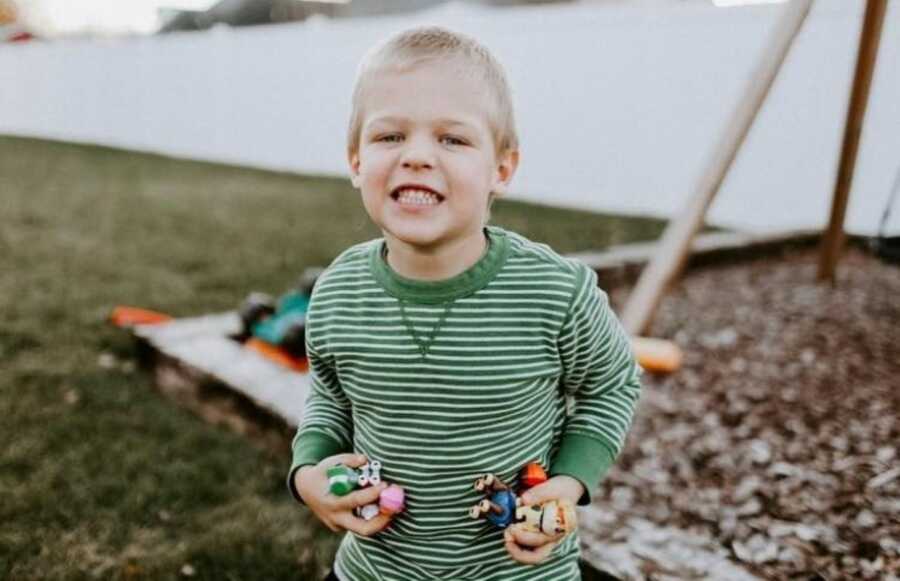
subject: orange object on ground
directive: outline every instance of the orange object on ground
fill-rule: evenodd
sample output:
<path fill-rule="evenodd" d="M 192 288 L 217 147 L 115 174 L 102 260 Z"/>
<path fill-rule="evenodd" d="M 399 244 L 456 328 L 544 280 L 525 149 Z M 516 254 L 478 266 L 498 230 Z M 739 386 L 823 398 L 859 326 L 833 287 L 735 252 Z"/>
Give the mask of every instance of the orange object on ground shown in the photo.
<path fill-rule="evenodd" d="M 136 307 L 124 306 L 115 306 L 110 316 L 110 321 L 117 326 L 121 327 L 125 327 L 137 325 L 156 324 L 171 321 L 172 317 L 162 313 Z"/>
<path fill-rule="evenodd" d="M 528 463 L 522 470 L 520 482 L 524 488 L 530 488 L 546 482 L 548 478 L 546 473 L 540 465 L 536 463 Z"/>
<path fill-rule="evenodd" d="M 681 349 L 673 342 L 665 340 L 642 337 L 632 337 L 632 346 L 638 362 L 645 370 L 654 373 L 671 373 L 681 368 L 683 356 Z"/>
<path fill-rule="evenodd" d="M 295 371 L 304 372 L 308 371 L 308 360 L 305 358 L 300 358 L 294 357 L 280 348 L 270 344 L 257 338 L 250 338 L 244 343 L 245 347 L 253 350 L 271 360 L 287 367 Z"/>

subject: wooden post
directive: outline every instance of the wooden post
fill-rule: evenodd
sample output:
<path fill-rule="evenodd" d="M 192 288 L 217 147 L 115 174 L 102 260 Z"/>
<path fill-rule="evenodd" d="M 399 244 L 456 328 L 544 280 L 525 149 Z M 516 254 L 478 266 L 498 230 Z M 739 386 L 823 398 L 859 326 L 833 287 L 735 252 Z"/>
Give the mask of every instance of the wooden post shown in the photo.
<path fill-rule="evenodd" d="M 833 283 L 837 261 L 843 247 L 845 238 L 843 227 L 867 104 L 881 36 L 886 8 L 887 0 L 867 0 L 864 19 L 861 31 L 856 68 L 844 131 L 842 150 L 834 192 L 829 224 L 821 243 L 817 278 L 821 281 L 829 281 Z"/>
<path fill-rule="evenodd" d="M 692 196 L 679 215 L 671 220 L 661 238 L 658 249 L 642 274 L 626 305 L 622 318 L 624 328 L 634 336 L 645 332 L 666 288 L 678 275 L 685 262 L 693 239 L 703 224 L 705 215 L 752 124 L 789 50 L 809 11 L 812 0 L 794 0 L 786 6 L 770 43 L 752 75 L 743 95 L 732 115 L 730 123 L 725 127 Z"/>

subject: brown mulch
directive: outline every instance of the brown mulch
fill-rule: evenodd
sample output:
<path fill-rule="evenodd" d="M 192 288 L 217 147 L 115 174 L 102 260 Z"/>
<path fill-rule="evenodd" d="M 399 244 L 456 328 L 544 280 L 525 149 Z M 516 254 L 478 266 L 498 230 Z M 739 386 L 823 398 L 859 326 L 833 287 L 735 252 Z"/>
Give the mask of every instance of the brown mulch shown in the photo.
<path fill-rule="evenodd" d="M 691 270 L 665 297 L 649 335 L 675 340 L 685 352 L 685 366 L 672 376 L 645 376 L 643 399 L 624 453 L 604 482 L 604 501 L 633 516 L 661 525 L 704 533 L 722 545 L 728 558 L 765 579 L 896 579 L 900 574 L 900 315 L 900 267 L 886 264 L 854 247 L 841 259 L 835 286 L 816 283 L 816 250 L 793 250 L 780 256 Z M 611 291 L 612 304 L 621 307 L 628 288 Z"/>

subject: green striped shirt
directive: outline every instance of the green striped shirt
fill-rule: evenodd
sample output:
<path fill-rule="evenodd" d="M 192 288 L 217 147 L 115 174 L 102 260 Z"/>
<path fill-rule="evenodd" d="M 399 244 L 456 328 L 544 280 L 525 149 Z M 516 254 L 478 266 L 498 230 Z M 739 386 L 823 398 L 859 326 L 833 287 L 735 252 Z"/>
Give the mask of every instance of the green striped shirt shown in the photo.
<path fill-rule="evenodd" d="M 382 478 L 406 489 L 407 507 L 385 530 L 369 538 L 347 533 L 334 563 L 339 576 L 346 581 L 497 580 L 579 579 L 577 535 L 570 535 L 545 562 L 531 567 L 513 562 L 504 549 L 501 532 L 485 521 L 472 519 L 467 511 L 483 497 L 472 486 L 480 475 L 492 472 L 511 484 L 524 464 L 537 460 L 553 474 L 568 474 L 581 481 L 588 493 L 580 501 L 585 503 L 621 448 L 640 393 L 639 373 L 627 337 L 609 307 L 606 294 L 597 287 L 596 274 L 580 262 L 563 258 L 544 245 L 496 227 L 487 227 L 488 249 L 478 262 L 462 274 L 443 281 L 415 281 L 396 274 L 386 263 L 384 241 L 379 239 L 355 246 L 340 255 L 316 283 L 306 323 L 312 387 L 294 443 L 292 471 L 334 454 L 352 451 L 383 462 Z"/>

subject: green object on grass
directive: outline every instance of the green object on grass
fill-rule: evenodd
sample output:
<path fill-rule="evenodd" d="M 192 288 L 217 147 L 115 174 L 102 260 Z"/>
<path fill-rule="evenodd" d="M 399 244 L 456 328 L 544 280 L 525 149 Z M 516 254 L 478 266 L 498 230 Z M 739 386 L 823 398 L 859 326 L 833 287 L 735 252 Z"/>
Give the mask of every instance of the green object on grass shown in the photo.
<path fill-rule="evenodd" d="M 292 291 L 282 296 L 279 300 L 275 314 L 254 325 L 252 330 L 253 335 L 273 345 L 281 345 L 289 335 L 291 328 L 296 325 L 302 327 L 305 322 L 305 318 L 309 303 L 309 295 L 296 291 Z M 300 338 L 302 341 L 302 332 Z"/>

